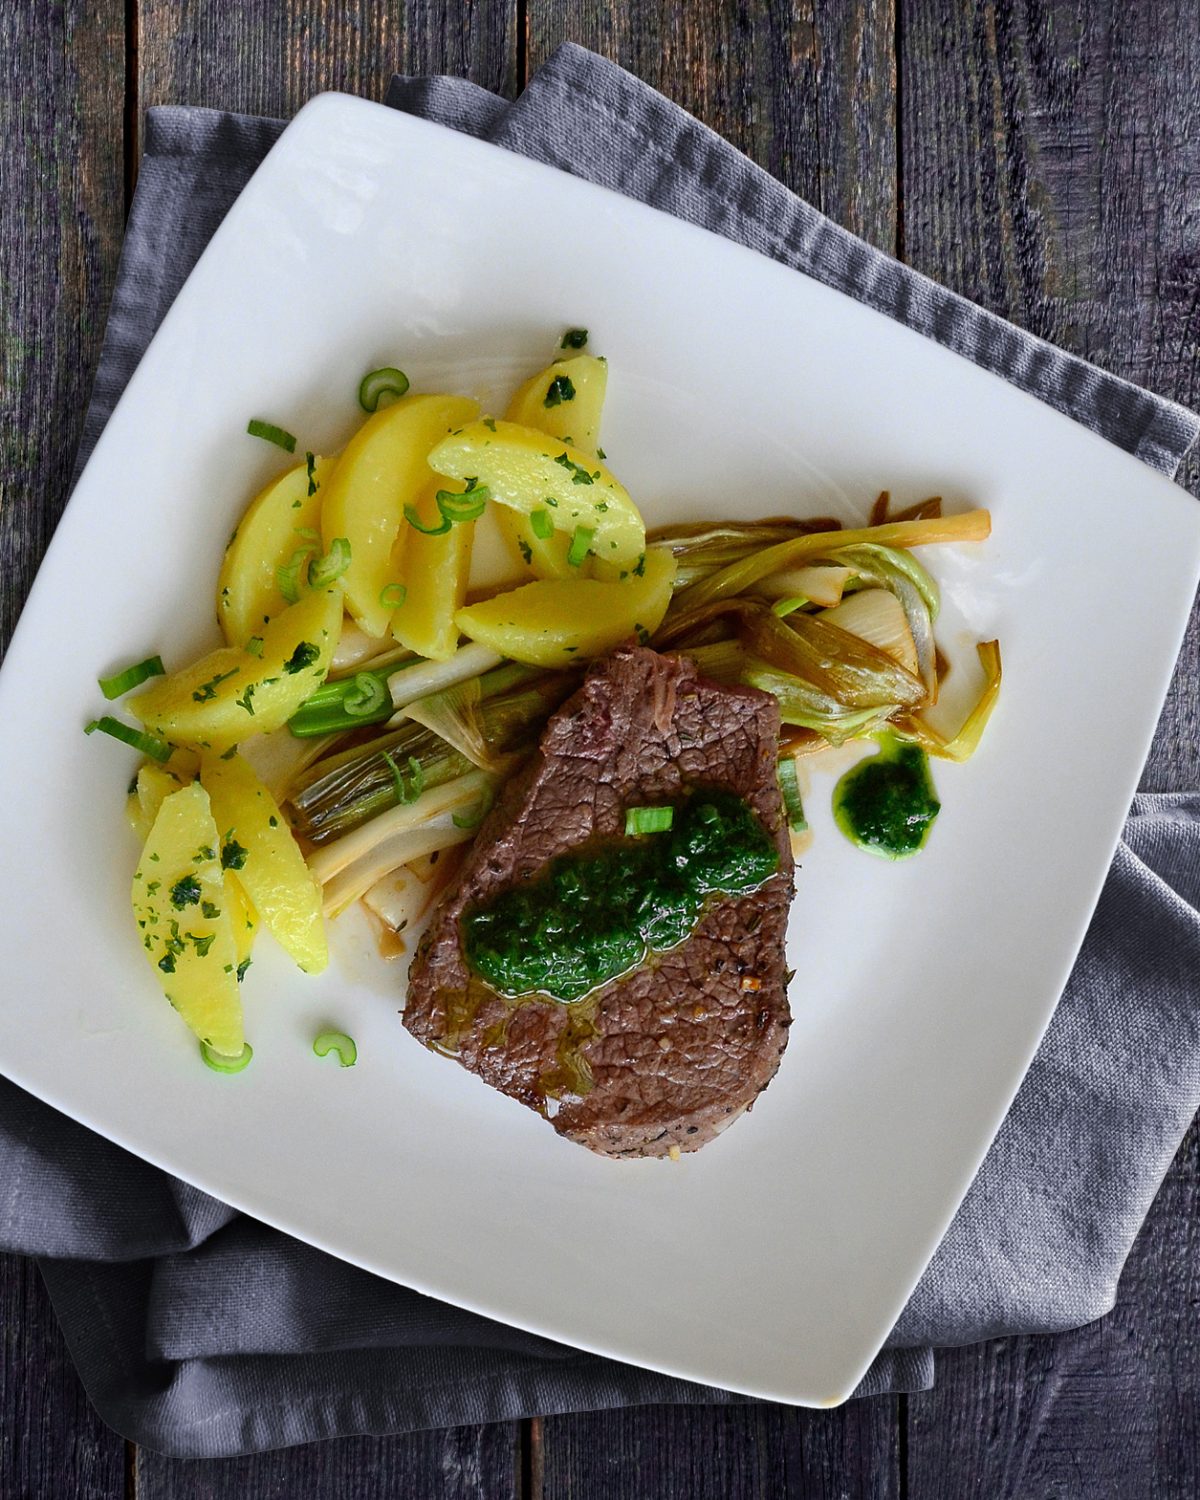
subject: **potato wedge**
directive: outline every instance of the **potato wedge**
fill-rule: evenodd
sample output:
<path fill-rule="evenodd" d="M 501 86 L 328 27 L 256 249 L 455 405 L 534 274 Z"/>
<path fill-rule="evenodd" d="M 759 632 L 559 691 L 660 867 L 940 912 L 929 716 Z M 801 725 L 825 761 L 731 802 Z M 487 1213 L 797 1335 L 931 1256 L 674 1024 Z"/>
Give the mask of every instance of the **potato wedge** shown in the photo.
<path fill-rule="evenodd" d="M 421 656 L 443 661 L 454 655 L 460 637 L 453 616 L 464 605 L 470 571 L 475 521 L 455 523 L 442 535 L 425 534 L 405 522 L 402 569 L 406 595 L 392 617 L 392 631 L 397 641 Z M 435 500 L 438 489 L 461 492 L 463 485 L 434 478 L 415 506 L 422 523 L 435 527 L 442 519 Z"/>
<path fill-rule="evenodd" d="M 134 832 L 143 843 L 147 837 L 164 798 L 194 781 L 199 765 L 198 759 L 189 751 L 177 748 L 166 765 L 151 761 L 143 762 L 138 771 L 134 786 L 127 799 L 127 817 Z"/>
<path fill-rule="evenodd" d="M 560 667 L 604 654 L 629 637 L 645 640 L 658 628 L 670 602 L 676 562 L 670 551 L 653 547 L 647 550 L 642 573 L 618 583 L 591 579 L 539 580 L 457 612 L 456 621 L 463 633 L 507 657 L 537 666 Z"/>
<path fill-rule="evenodd" d="M 258 916 L 236 874 L 230 870 L 225 870 L 225 887 L 227 907 L 233 927 L 239 980 L 242 976 L 250 958 L 259 923 Z"/>
<path fill-rule="evenodd" d="M 327 965 L 328 953 L 321 907 L 321 892 L 280 809 L 245 760 L 235 754 L 229 758 L 206 756 L 201 763 L 201 781 L 212 800 L 213 815 L 220 830 L 221 855 L 226 867 L 234 872 L 262 923 L 302 969 L 317 974 Z"/>
<path fill-rule="evenodd" d="M 319 544 L 301 533 L 319 531 L 323 489 L 334 470 L 336 460 L 313 456 L 311 471 L 307 459 L 266 486 L 250 504 L 227 546 L 217 586 L 217 617 L 228 644 L 241 647 L 254 635 L 261 635 L 263 626 L 288 606 L 278 587 L 277 570 L 287 565 L 304 546 L 319 552 Z"/>
<path fill-rule="evenodd" d="M 478 403 L 464 397 L 426 394 L 405 396 L 368 418 L 346 447 L 324 492 L 321 526 L 326 550 L 337 536 L 348 539 L 352 559 L 342 578 L 347 610 L 367 636 L 386 636 L 394 607 L 383 598 L 383 591 L 396 580 L 393 552 L 404 542 L 404 505 L 415 503 L 431 481 L 427 453 L 446 433 L 467 423 L 478 413 Z"/>
<path fill-rule="evenodd" d="M 222 750 L 243 739 L 281 727 L 325 677 L 340 631 L 344 608 L 339 588 L 307 594 L 264 627 L 257 655 L 235 647 L 220 648 L 179 671 L 160 678 L 128 701 L 131 712 L 149 729 L 172 743 Z"/>
<path fill-rule="evenodd" d="M 195 1034 L 218 1054 L 240 1056 L 244 1047 L 243 1018 L 237 978 L 237 950 L 219 854 L 217 829 L 206 790 L 194 783 L 162 798 L 133 881 L 132 904 L 144 951 L 168 1000 Z"/>
<path fill-rule="evenodd" d="M 607 362 L 587 355 L 556 361 L 523 384 L 514 395 L 507 412 L 508 420 L 539 430 L 573 445 L 590 456 L 596 453 L 607 382 Z M 527 517 L 503 505 L 495 508 L 499 527 L 515 556 L 537 576 L 544 578 L 581 576 L 566 560 L 571 537 L 557 529 L 547 538 L 535 532 Z"/>
<path fill-rule="evenodd" d="M 462 481 L 473 475 L 489 487 L 494 500 L 524 514 L 545 511 L 553 528 L 571 537 L 583 530 L 590 533 L 589 550 L 598 558 L 624 568 L 636 564 L 646 545 L 643 519 L 625 489 L 600 460 L 578 448 L 526 426 L 504 421 L 488 422 L 472 422 L 438 443 L 429 456 L 429 465 L 439 473 Z"/>

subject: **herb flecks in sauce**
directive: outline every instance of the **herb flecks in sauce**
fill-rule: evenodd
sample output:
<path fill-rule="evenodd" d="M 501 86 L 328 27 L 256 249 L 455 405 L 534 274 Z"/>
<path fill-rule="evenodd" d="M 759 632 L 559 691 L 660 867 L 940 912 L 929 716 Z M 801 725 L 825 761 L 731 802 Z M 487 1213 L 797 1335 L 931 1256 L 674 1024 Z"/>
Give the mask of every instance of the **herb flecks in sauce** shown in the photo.
<path fill-rule="evenodd" d="M 736 895 L 756 889 L 779 868 L 777 847 L 745 802 L 725 792 L 698 791 L 676 809 L 671 832 L 614 840 L 581 853 L 562 855 L 535 879 L 510 888 L 489 905 L 468 914 L 464 924 L 467 958 L 472 967 L 497 993 L 510 997 L 538 994 L 569 1004 L 643 963 L 651 953 L 667 951 L 684 941 L 695 928 L 707 900 L 714 895 Z"/>
<path fill-rule="evenodd" d="M 917 746 L 903 743 L 888 733 L 880 737 L 880 753 L 855 766 L 839 780 L 834 792 L 834 812 L 836 824 L 851 841 L 867 851 L 895 861 L 914 855 L 924 846 L 940 808 L 929 770 L 927 755 Z"/>

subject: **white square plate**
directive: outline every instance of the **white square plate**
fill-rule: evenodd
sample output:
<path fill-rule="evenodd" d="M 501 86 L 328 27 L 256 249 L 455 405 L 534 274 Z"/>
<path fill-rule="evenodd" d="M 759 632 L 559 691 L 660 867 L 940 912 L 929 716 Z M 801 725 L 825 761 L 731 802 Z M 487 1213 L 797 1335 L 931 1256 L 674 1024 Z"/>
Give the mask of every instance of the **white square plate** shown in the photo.
<path fill-rule="evenodd" d="M 0 1069 L 52 1105 L 244 1211 L 392 1279 L 567 1342 L 687 1377 L 786 1402 L 827 1405 L 847 1397 L 880 1346 L 965 1192 L 1046 1027 L 1093 908 L 1161 706 L 1200 568 L 1200 506 L 1178 488 L 1036 401 L 861 305 L 721 239 L 542 166 L 373 104 L 329 94 L 304 108 L 237 202 L 168 315 L 103 436 L 52 543 L 0 676 L 0 784 L 9 789 L 0 888 Z M 937 491 L 953 510 L 986 503 L 995 520 L 989 544 L 925 552 L 946 595 L 938 636 L 952 657 L 951 710 L 977 685 L 971 642 L 999 635 L 1006 665 L 1001 705 L 972 764 L 935 770 L 944 810 L 925 854 L 896 867 L 854 851 L 832 828 L 828 776 L 809 787 L 815 840 L 799 874 L 791 937 L 795 1026 L 778 1076 L 747 1119 L 680 1164 L 595 1158 L 405 1034 L 397 1018 L 403 984 L 351 922 L 324 977 L 304 979 L 266 942 L 244 989 L 254 1066 L 234 1079 L 209 1073 L 145 970 L 127 905 L 135 854 L 121 808 L 133 753 L 80 731 L 100 706 L 95 676 L 159 649 L 170 667 L 215 642 L 212 592 L 223 544 L 246 499 L 280 465 L 278 452 L 243 435 L 251 415 L 281 421 L 314 450 L 334 451 L 353 427 L 360 374 L 396 362 L 420 389 L 462 388 L 496 404 L 577 323 L 611 363 L 604 446 L 650 521 L 790 512 L 861 518 L 881 487 L 903 504 Z M 347 1072 L 312 1057 L 311 1038 L 326 1023 L 354 1034 L 361 1061 Z"/>

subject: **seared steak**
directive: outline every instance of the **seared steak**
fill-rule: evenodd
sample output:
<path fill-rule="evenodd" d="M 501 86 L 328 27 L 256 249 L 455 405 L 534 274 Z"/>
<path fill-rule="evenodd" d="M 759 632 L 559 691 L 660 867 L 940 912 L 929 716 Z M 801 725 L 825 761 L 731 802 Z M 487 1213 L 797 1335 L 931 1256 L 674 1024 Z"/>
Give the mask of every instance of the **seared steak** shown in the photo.
<path fill-rule="evenodd" d="M 417 1039 L 460 1063 L 503 1092 L 551 1118 L 558 1133 L 610 1156 L 656 1156 L 698 1149 L 753 1103 L 777 1070 L 791 1020 L 786 995 L 784 940 L 794 869 L 776 774 L 780 718 L 774 698 L 753 689 L 722 686 L 700 678 L 687 660 L 630 646 L 593 668 L 582 687 L 549 721 L 534 759 L 508 783 L 433 919 L 413 959 L 404 1024 Z M 466 964 L 463 917 L 592 839 L 623 835 L 627 807 L 676 800 L 694 788 L 722 790 L 744 798 L 779 849 L 779 869 L 751 893 L 713 898 L 689 938 L 571 1007 L 546 998 L 505 1000 Z"/>

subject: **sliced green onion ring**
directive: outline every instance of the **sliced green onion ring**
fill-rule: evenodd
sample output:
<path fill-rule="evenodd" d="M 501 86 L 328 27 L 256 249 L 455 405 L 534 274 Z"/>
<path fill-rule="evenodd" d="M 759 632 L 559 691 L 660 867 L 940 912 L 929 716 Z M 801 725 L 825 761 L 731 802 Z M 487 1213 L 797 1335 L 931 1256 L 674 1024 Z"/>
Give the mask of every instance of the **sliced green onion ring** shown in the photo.
<path fill-rule="evenodd" d="M 407 503 L 404 507 L 405 518 L 412 527 L 423 534 L 432 536 L 446 534 L 450 530 L 453 523 L 451 519 L 443 513 L 441 524 L 431 526 L 423 523 L 415 507 Z"/>
<path fill-rule="evenodd" d="M 780 759 L 778 765 L 778 778 L 789 827 L 794 832 L 802 832 L 807 830 L 809 826 L 804 812 L 794 755 L 787 754 Z"/>
<path fill-rule="evenodd" d="M 347 570 L 351 561 L 351 547 L 348 539 L 343 537 L 335 537 L 331 543 L 328 553 L 311 561 L 308 568 L 308 580 L 311 587 L 317 590 L 327 588 Z"/>
<path fill-rule="evenodd" d="M 257 419 L 251 419 L 246 430 L 249 435 L 260 438 L 275 444 L 289 453 L 293 453 L 296 446 L 296 437 L 284 429 L 274 424 Z"/>
<path fill-rule="evenodd" d="M 372 413 L 398 399 L 408 391 L 410 384 L 408 377 L 396 367 L 383 367 L 367 373 L 362 379 L 358 391 L 359 404 L 366 411 Z"/>
<path fill-rule="evenodd" d="M 99 679 L 99 686 L 105 698 L 111 700 L 121 697 L 133 688 L 149 678 L 165 674 L 165 669 L 160 656 L 155 655 L 125 669 L 109 677 Z"/>
<path fill-rule="evenodd" d="M 484 791 L 477 806 L 472 812 L 464 814 L 452 813 L 452 822 L 455 827 L 465 830 L 473 829 L 479 827 L 493 805 L 494 799 L 494 790 L 489 786 Z"/>
<path fill-rule="evenodd" d="M 668 806 L 644 806 L 632 807 L 626 810 L 625 832 L 627 836 L 631 836 L 669 831 L 673 825 L 674 807 Z"/>
<path fill-rule="evenodd" d="M 363 718 L 376 714 L 386 705 L 390 710 L 391 698 L 385 683 L 379 676 L 366 672 L 359 672 L 354 676 L 352 689 L 342 699 L 342 709 L 353 718 Z"/>
<path fill-rule="evenodd" d="M 300 573 L 306 559 L 310 557 L 314 549 L 310 545 L 294 552 L 288 564 L 276 568 L 276 583 L 282 597 L 291 605 L 299 601 L 299 585 Z"/>
<path fill-rule="evenodd" d="M 381 590 L 379 597 L 380 605 L 384 608 L 394 609 L 403 605 L 407 597 L 407 589 L 404 584 L 396 583 L 386 584 Z"/>
<path fill-rule="evenodd" d="M 554 527 L 548 511 L 544 506 L 530 512 L 529 519 L 531 529 L 536 537 L 542 540 L 547 540 L 553 535 Z"/>
<path fill-rule="evenodd" d="M 84 731 L 87 736 L 98 730 L 138 750 L 143 754 L 161 763 L 165 763 L 172 754 L 172 747 L 163 740 L 140 731 L 108 715 L 104 715 L 86 725 Z"/>
<path fill-rule="evenodd" d="M 571 567 L 578 567 L 582 565 L 589 553 L 594 536 L 594 528 L 578 526 L 573 533 L 566 560 Z"/>
<path fill-rule="evenodd" d="M 253 1051 L 249 1043 L 244 1044 L 242 1053 L 235 1057 L 228 1057 L 216 1052 L 206 1042 L 200 1041 L 199 1048 L 201 1057 L 206 1066 L 216 1072 L 224 1074 L 234 1074 L 243 1071 L 253 1058 Z"/>
<path fill-rule="evenodd" d="M 443 518 L 453 524 L 475 520 L 483 515 L 491 492 L 486 485 L 470 484 L 464 493 L 440 490 L 436 493 L 436 501 Z"/>
<path fill-rule="evenodd" d="M 323 1058 L 332 1052 L 336 1054 L 341 1067 L 346 1068 L 354 1066 L 357 1059 L 357 1048 L 353 1039 L 347 1034 L 334 1030 L 326 1030 L 318 1034 L 313 1043 L 313 1051 L 316 1056 Z"/>

